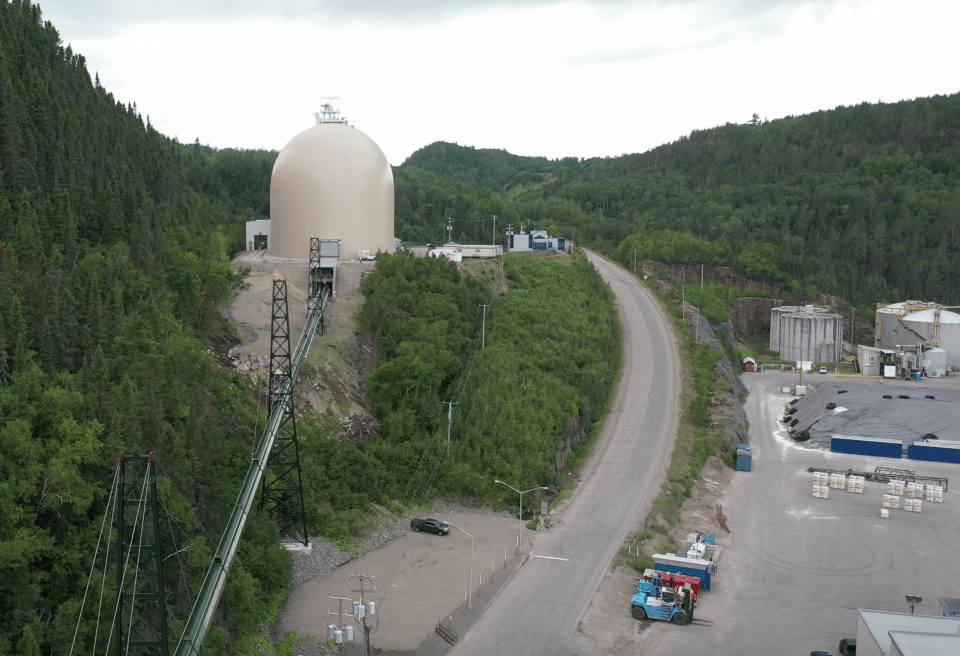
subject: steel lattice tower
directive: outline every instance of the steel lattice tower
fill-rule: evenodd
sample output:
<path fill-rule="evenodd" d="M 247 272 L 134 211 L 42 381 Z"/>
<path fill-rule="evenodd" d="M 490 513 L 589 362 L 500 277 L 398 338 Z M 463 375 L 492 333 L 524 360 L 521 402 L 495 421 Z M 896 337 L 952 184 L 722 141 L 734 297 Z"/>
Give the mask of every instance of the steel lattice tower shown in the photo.
<path fill-rule="evenodd" d="M 307 313 L 308 317 L 321 299 L 323 286 L 320 265 L 320 238 L 310 238 L 310 244 L 308 274 L 308 292 Z M 320 327 L 320 334 L 323 335 L 323 322 L 321 316 Z"/>
<path fill-rule="evenodd" d="M 280 404 L 283 409 L 275 440 L 269 455 L 263 485 L 262 506 L 275 514 L 281 537 L 286 536 L 308 545 L 299 460 L 299 452 L 293 401 L 293 386 L 287 290 L 286 280 L 275 280 L 273 286 L 273 297 L 271 323 L 271 349 L 268 387 L 269 393 L 269 412 L 273 412 L 275 406 Z"/>
<path fill-rule="evenodd" d="M 115 614 L 116 654 L 147 653 L 168 656 L 166 616 L 160 547 L 156 484 L 156 466 L 151 456 L 120 456 L 120 468 L 116 501 L 117 559 L 117 580 L 118 602 Z"/>

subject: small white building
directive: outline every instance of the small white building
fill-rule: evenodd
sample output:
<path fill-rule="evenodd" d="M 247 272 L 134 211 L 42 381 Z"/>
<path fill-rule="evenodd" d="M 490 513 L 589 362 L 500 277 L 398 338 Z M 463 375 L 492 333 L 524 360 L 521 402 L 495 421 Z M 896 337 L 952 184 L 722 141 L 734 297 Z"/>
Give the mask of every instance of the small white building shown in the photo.
<path fill-rule="evenodd" d="M 503 245 L 458 245 L 457 247 L 463 258 L 494 258 L 503 254 Z"/>
<path fill-rule="evenodd" d="M 942 617 L 859 609 L 857 628 L 857 656 L 938 656 L 960 653 L 960 617 Z"/>
<path fill-rule="evenodd" d="M 520 232 L 518 233 L 513 233 L 509 235 L 508 252 L 525 252 L 531 250 L 530 237 L 527 233 Z"/>
<path fill-rule="evenodd" d="M 455 248 L 445 247 L 441 248 L 436 248 L 428 251 L 428 255 L 431 257 L 438 258 L 442 256 L 453 262 L 462 262 L 463 256 L 461 252 Z"/>
<path fill-rule="evenodd" d="M 246 238 L 245 242 L 246 250 L 269 250 L 272 242 L 271 233 L 271 220 L 255 220 L 246 222 Z"/>

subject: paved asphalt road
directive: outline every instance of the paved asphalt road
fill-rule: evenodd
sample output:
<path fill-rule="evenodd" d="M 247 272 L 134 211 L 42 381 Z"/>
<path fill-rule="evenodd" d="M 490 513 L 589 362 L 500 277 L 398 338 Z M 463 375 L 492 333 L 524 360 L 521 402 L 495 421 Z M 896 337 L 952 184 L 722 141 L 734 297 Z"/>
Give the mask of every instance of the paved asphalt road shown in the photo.
<path fill-rule="evenodd" d="M 549 533 L 536 535 L 535 558 L 524 565 L 488 610 L 450 653 L 458 656 L 499 654 L 568 656 L 590 654 L 591 648 L 575 630 L 620 545 L 658 492 L 671 452 L 678 419 L 679 369 L 675 339 L 654 298 L 637 280 L 620 268 L 588 252 L 588 256 L 615 292 L 624 331 L 624 369 L 612 408 L 576 494 Z M 530 553 L 529 537 L 525 537 L 524 549 Z M 539 556 L 568 559 L 550 561 Z"/>

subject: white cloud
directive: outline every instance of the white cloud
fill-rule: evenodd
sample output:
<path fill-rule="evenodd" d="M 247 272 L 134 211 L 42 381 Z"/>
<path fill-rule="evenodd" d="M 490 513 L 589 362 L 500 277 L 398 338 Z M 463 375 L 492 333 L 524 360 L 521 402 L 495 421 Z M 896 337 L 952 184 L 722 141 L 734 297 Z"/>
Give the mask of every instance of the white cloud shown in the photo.
<path fill-rule="evenodd" d="M 668 3 L 632 2 L 555 3 L 551 1 L 444 3 L 422 0 L 392 4 L 411 16 L 424 11 L 432 20 L 389 21 L 373 17 L 374 0 L 357 3 L 286 2 L 279 5 L 258 2 L 200 3 L 192 15 L 184 2 L 169 3 L 149 17 L 138 3 L 87 2 L 42 4 L 44 13 L 119 101 L 136 103 L 160 131 L 190 143 L 196 138 L 217 147 L 278 148 L 311 124 L 321 96 L 340 95 L 342 111 L 381 146 L 393 165 L 401 163 L 413 151 L 439 139 L 527 155 L 592 157 L 642 151 L 700 129 L 728 122 L 745 122 L 754 111 L 769 119 L 852 104 L 960 91 L 951 44 L 960 13 L 957 3 L 837 2 Z M 82 5 L 87 28 L 72 31 Z M 330 13 L 332 5 L 353 6 L 352 13 Z"/>

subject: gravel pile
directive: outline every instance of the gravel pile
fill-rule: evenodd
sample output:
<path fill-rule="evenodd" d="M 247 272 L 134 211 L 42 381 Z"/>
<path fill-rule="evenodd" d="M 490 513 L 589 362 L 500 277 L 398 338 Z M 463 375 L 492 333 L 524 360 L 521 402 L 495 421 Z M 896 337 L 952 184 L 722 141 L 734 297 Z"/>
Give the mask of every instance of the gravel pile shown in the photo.
<path fill-rule="evenodd" d="M 292 584 L 296 587 L 319 576 L 329 573 L 348 562 L 382 546 L 404 535 L 409 528 L 410 518 L 414 516 L 427 516 L 448 513 L 510 517 L 510 510 L 495 511 L 487 507 L 467 507 L 454 502 L 440 501 L 426 512 L 399 518 L 387 517 L 374 529 L 370 535 L 361 539 L 358 553 L 343 551 L 327 539 L 320 537 L 310 537 L 311 550 L 307 552 L 303 551 L 293 551 L 293 569 Z"/>

